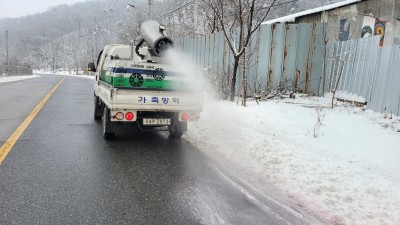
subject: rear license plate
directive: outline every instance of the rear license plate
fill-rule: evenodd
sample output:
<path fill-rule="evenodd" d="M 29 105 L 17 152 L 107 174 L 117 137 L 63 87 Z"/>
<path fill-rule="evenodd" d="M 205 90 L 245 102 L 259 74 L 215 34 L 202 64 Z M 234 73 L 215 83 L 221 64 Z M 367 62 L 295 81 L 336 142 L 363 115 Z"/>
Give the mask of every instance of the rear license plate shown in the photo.
<path fill-rule="evenodd" d="M 143 121 L 143 125 L 152 126 L 172 125 L 171 124 L 171 119 L 160 119 L 148 118 L 144 118 Z"/>

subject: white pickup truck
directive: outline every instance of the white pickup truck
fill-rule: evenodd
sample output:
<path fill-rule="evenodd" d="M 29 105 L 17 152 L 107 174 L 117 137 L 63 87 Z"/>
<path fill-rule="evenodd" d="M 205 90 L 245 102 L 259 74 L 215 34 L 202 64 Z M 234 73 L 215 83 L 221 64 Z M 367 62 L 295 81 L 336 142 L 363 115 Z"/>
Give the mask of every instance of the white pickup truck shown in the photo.
<path fill-rule="evenodd" d="M 94 120 L 102 120 L 103 128 L 103 138 L 112 140 L 119 125 L 135 124 L 143 131 L 169 131 L 170 137 L 179 139 L 187 128 L 187 122 L 198 119 L 202 110 L 202 95 L 200 90 L 194 86 L 188 74 L 175 70 L 173 65 L 166 62 L 164 53 L 173 46 L 172 40 L 164 35 L 165 27 L 153 20 L 143 22 L 140 31 L 143 38 L 138 45 L 108 45 L 100 53 L 96 64 L 89 63 L 88 70 L 95 73 L 94 98 Z M 149 47 L 141 47 L 145 41 Z"/>

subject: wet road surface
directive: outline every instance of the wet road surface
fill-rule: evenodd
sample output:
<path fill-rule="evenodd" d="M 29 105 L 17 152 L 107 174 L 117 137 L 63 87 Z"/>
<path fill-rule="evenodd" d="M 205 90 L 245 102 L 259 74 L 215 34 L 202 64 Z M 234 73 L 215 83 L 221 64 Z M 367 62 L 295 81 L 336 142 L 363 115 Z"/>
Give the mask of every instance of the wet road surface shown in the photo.
<path fill-rule="evenodd" d="M 101 123 L 93 121 L 93 81 L 88 79 L 67 77 L 59 87 L 26 130 L 0 166 L 0 224 L 274 224 L 315 224 L 312 219 L 306 218 L 287 207 L 283 207 L 248 190 L 225 171 L 187 142 L 170 140 L 167 133 L 146 133 L 139 131 L 134 127 L 119 127 L 115 139 L 108 141 L 103 140 L 101 133 Z M 35 106 L 62 77 L 52 76 L 44 76 L 39 78 L 0 85 L 0 123 L 0 147 Z"/>

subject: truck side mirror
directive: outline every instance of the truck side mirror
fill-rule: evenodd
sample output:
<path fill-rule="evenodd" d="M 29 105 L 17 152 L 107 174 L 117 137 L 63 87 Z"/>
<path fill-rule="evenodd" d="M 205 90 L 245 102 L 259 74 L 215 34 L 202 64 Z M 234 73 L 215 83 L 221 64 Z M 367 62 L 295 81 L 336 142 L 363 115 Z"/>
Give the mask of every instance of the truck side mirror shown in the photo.
<path fill-rule="evenodd" d="M 88 66 L 87 70 L 91 72 L 96 72 L 96 68 L 94 63 L 92 62 L 91 61 L 88 65 Z"/>

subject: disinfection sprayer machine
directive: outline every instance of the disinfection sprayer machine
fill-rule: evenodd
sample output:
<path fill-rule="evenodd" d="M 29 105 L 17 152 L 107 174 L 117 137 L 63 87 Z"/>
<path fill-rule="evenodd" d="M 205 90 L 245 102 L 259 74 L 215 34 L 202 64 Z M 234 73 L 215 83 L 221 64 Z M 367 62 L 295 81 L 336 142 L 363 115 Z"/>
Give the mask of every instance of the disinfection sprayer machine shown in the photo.
<path fill-rule="evenodd" d="M 102 120 L 103 135 L 105 139 L 112 139 L 119 126 L 129 124 L 138 126 L 142 131 L 169 131 L 170 138 L 180 138 L 187 129 L 187 121 L 199 120 L 199 116 L 202 109 L 202 93 L 192 80 L 196 78 L 188 71 L 178 70 L 170 58 L 168 52 L 174 50 L 174 42 L 166 35 L 164 26 L 153 20 L 142 22 L 140 29 L 141 39 L 137 45 L 125 45 L 115 44 L 105 46 L 98 56 L 97 63 L 89 63 L 88 70 L 95 74 L 94 97 L 94 120 Z"/>

